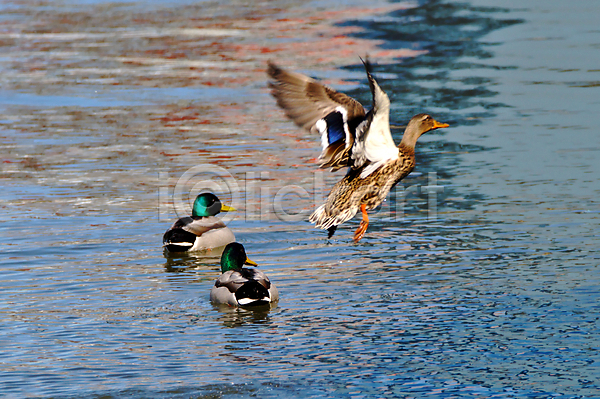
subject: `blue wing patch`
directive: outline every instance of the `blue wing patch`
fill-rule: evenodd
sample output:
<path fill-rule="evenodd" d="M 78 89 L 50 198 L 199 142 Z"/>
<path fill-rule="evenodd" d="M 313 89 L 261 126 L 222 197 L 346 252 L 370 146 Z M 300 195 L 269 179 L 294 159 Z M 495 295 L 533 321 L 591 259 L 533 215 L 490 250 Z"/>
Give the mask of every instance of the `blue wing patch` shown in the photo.
<path fill-rule="evenodd" d="M 330 144 L 334 143 L 340 140 L 345 140 L 346 136 L 345 127 L 345 123 L 343 119 L 343 115 L 337 111 L 335 111 L 328 114 L 323 120 L 325 121 L 327 130 L 327 143 Z"/>

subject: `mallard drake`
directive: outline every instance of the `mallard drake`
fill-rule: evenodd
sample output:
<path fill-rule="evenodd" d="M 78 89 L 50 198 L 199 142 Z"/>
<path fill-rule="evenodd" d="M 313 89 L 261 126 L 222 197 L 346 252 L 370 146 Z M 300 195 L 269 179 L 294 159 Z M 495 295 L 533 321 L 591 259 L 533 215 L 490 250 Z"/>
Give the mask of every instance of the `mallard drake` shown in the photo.
<path fill-rule="evenodd" d="M 354 235 L 354 241 L 358 242 L 365 234 L 369 221 L 367 212 L 382 203 L 391 189 L 412 171 L 415 165 L 415 144 L 422 134 L 435 129 L 449 127 L 447 123 L 440 123 L 427 114 L 419 114 L 412 117 L 405 130 L 400 144 L 396 146 L 391 135 L 389 123 L 390 102 L 388 97 L 372 76 L 368 59 L 364 64 L 372 96 L 372 109 L 367 112 L 359 102 L 350 97 L 299 73 L 287 71 L 269 61 L 267 73 L 271 79 L 269 86 L 278 104 L 297 125 L 321 136 L 322 152 L 319 158 L 320 168 L 330 167 L 332 171 L 348 166 L 347 175 L 333 187 L 325 203 L 316 209 L 308 219 L 318 227 L 329 231 L 329 238 L 333 235 L 338 225 L 352 218 L 360 210 L 362 214 L 362 220 Z"/>
<path fill-rule="evenodd" d="M 192 216 L 178 219 L 165 233 L 163 237 L 163 245 L 168 251 L 177 253 L 210 249 L 224 246 L 236 240 L 232 231 L 218 218 L 214 216 L 221 212 L 236 210 L 235 208 L 223 205 L 216 195 L 209 193 L 203 193 L 198 195 L 194 202 L 192 210 Z"/>
<path fill-rule="evenodd" d="M 264 273 L 254 268 L 243 268 L 244 264 L 256 266 L 258 265 L 248 258 L 243 245 L 236 242 L 232 242 L 226 246 L 222 254 L 220 262 L 222 274 L 216 281 L 214 286 L 210 292 L 210 301 L 216 304 L 225 304 L 233 307 L 242 306 L 246 307 L 251 306 L 266 305 L 270 303 L 278 301 L 279 297 L 278 290 L 270 281 Z"/>

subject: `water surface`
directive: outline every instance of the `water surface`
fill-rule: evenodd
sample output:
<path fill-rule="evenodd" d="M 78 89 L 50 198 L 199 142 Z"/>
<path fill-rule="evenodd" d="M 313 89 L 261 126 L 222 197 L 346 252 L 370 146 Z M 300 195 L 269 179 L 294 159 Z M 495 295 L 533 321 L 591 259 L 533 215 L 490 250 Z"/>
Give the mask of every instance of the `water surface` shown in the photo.
<path fill-rule="evenodd" d="M 239 2 L 163 5 L 158 2 L 9 3 L 3 4 L 0 110 L 2 298 L 0 310 L 0 386 L 5 397 L 336 397 L 368 398 L 391 397 L 600 397 L 599 367 L 598 187 L 597 125 L 599 69 L 592 56 L 600 43 L 593 5 L 587 1 L 505 2 L 474 1 L 374 2 L 273 2 L 260 7 Z M 369 94 L 358 55 L 371 55 L 379 82 L 391 97 L 395 140 L 412 114 L 425 111 L 453 126 L 425 136 L 419 141 L 417 167 L 373 217 L 366 237 L 356 246 L 351 240 L 359 219 L 342 226 L 330 241 L 305 218 L 340 175 L 317 171 L 318 141 L 287 122 L 266 89 L 265 65 L 268 58 L 319 78 L 369 104 Z M 270 312 L 224 311 L 211 307 L 207 295 L 218 273 L 218 253 L 166 258 L 160 245 L 163 232 L 206 180 L 212 181 L 223 200 L 238 207 L 229 224 L 250 255 L 280 288 L 281 302 Z M 444 191 L 436 195 L 437 218 L 432 218 L 430 198 L 424 190 L 434 176 Z M 189 169 L 200 165 L 213 165 L 212 172 Z M 280 191 L 294 185 L 301 191 Z"/>

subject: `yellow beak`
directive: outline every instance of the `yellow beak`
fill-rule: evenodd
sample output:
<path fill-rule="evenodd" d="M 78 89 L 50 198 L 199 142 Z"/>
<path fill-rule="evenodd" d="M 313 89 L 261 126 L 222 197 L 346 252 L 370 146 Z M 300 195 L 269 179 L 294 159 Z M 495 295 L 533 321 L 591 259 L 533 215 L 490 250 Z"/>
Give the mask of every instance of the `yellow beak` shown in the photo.
<path fill-rule="evenodd" d="M 226 205 L 222 205 L 221 210 L 221 212 L 235 211 L 237 210 L 233 207 L 231 207 Z"/>
<path fill-rule="evenodd" d="M 246 258 L 245 264 L 246 264 L 254 266 L 258 266 L 258 264 L 257 263 L 253 261 L 248 258 Z"/>
<path fill-rule="evenodd" d="M 434 124 L 433 127 L 434 129 L 441 128 L 445 128 L 450 126 L 449 124 L 445 123 L 441 123 L 437 121 L 434 120 Z"/>

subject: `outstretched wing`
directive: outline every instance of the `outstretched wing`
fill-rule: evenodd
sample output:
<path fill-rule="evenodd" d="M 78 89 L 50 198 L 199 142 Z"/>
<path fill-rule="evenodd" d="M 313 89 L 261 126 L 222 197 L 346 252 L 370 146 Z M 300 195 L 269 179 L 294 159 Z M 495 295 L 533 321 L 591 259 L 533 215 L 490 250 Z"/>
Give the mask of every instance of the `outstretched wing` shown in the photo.
<path fill-rule="evenodd" d="M 354 169 L 364 168 L 359 177 L 364 178 L 391 160 L 399 158 L 399 151 L 391 135 L 389 124 L 389 118 L 390 102 L 388 96 L 379 86 L 370 73 L 370 64 L 368 60 L 364 63 L 373 99 L 373 108 L 368 113 L 366 119 L 356 128 L 356 137 L 351 151 L 352 165 Z"/>
<path fill-rule="evenodd" d="M 321 135 L 322 152 L 319 159 L 321 167 L 331 167 L 335 170 L 345 166 L 350 166 L 350 151 L 354 143 L 356 127 L 365 120 L 365 109 L 359 102 L 350 97 L 299 73 L 287 71 L 269 61 L 268 74 L 272 80 L 269 85 L 278 104 L 285 112 L 287 116 L 299 126 Z"/>

